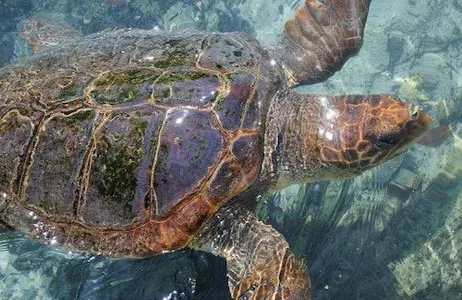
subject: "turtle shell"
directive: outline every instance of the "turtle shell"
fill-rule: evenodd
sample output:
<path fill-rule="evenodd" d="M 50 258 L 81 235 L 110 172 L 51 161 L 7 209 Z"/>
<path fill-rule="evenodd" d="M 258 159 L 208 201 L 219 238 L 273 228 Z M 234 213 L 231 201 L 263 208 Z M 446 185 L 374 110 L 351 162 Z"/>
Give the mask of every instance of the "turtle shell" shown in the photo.
<path fill-rule="evenodd" d="M 262 129 L 268 101 L 280 86 L 280 77 L 256 41 L 244 34 L 193 34 L 169 36 L 153 31 L 127 30 L 98 34 L 51 49 L 0 72 L 0 192 L 6 195 L 6 207 L 0 214 L 0 218 L 10 225 L 48 242 L 67 245 L 77 250 L 96 252 L 117 256 L 142 256 L 185 247 L 203 223 L 227 201 L 248 188 L 258 177 L 262 158 Z"/>

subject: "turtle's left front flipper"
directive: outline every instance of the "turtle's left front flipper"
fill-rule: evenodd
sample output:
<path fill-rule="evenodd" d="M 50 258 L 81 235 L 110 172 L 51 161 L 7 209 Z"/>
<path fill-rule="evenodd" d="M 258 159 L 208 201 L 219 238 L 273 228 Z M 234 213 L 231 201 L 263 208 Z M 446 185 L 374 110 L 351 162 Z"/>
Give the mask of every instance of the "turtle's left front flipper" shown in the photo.
<path fill-rule="evenodd" d="M 283 66 L 287 80 L 290 86 L 320 82 L 324 80 L 340 69 L 349 57 L 358 51 L 361 44 L 369 7 L 371 0 L 305 0 L 305 4 L 297 11 L 295 20 L 291 20 L 286 23 L 283 39 L 273 52 L 274 57 L 278 59 Z"/>
<path fill-rule="evenodd" d="M 263 223 L 245 208 L 231 205 L 220 210 L 200 233 L 191 246 L 196 249 L 206 251 L 225 258 L 227 263 L 229 288 L 233 299 L 282 299 L 305 300 L 310 299 L 310 282 L 306 266 L 302 260 L 297 260 L 291 251 L 287 242 L 280 233 L 270 226 Z"/>

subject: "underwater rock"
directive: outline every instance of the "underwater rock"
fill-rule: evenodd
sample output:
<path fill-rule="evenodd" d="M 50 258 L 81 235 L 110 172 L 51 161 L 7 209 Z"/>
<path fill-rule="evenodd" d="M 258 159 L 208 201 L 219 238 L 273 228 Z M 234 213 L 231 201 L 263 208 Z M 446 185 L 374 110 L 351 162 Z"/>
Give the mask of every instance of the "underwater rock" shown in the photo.
<path fill-rule="evenodd" d="M 427 206 L 425 210 L 418 208 L 419 215 L 415 215 L 427 221 L 420 231 L 415 230 L 416 234 L 420 235 L 421 243 L 416 245 L 401 260 L 393 262 L 390 267 L 401 288 L 400 296 L 405 297 L 413 297 L 410 299 L 459 299 L 461 295 L 462 282 L 460 280 L 462 272 L 462 216 L 462 165 L 457 163 L 462 155 L 462 139 L 456 138 L 447 149 L 447 155 L 443 157 L 442 168 L 434 177 L 422 195 L 422 197 L 414 207 Z"/>
<path fill-rule="evenodd" d="M 387 49 L 389 56 L 389 64 L 388 68 L 390 73 L 393 74 L 394 67 L 400 60 L 403 55 L 404 47 L 405 43 L 406 43 L 405 39 L 405 35 L 401 32 L 397 31 L 390 31 L 387 37 Z"/>
<path fill-rule="evenodd" d="M 33 8 L 32 1 L 28 0 L 7 0 L 3 1 L 0 1 L 0 67 L 8 64 L 12 59 L 14 50 L 14 46 L 16 38 L 16 34 L 15 33 L 17 25 L 21 16 L 29 13 Z"/>
<path fill-rule="evenodd" d="M 456 8 L 460 10 L 462 10 L 462 0 L 455 0 L 453 1 Z"/>
<path fill-rule="evenodd" d="M 410 75 L 404 78 L 398 77 L 393 80 L 394 84 L 398 87 L 397 93 L 399 97 L 405 101 L 419 105 L 420 105 L 431 100 L 428 94 L 424 89 L 423 84 L 423 79 L 418 75 Z"/>
<path fill-rule="evenodd" d="M 241 10 L 238 3 L 216 0 L 190 2 L 178 2 L 171 6 L 164 15 L 163 20 L 163 24 L 166 29 L 170 31 L 185 29 L 194 29 L 205 30 L 211 32 L 215 31 L 224 32 L 239 31 L 243 32 L 254 33 L 254 28 L 249 22 L 254 20 L 246 20 L 245 16 L 241 14 Z"/>
<path fill-rule="evenodd" d="M 278 30 L 274 28 L 283 28 L 285 21 L 291 17 L 296 8 L 300 6 L 303 2 L 303 0 L 273 0 L 270 2 L 266 0 L 257 0 L 245 1 L 241 0 L 236 2 L 235 7 L 239 12 L 240 17 L 250 24 L 255 34 L 255 36 L 265 44 L 276 44 L 280 39 L 282 31 Z M 226 1 L 225 2 L 233 3 L 236 1 Z"/>
<path fill-rule="evenodd" d="M 202 27 L 202 23 L 198 16 L 198 11 L 197 6 L 187 3 L 181 2 L 181 1 L 174 4 L 167 10 L 163 16 L 163 24 L 167 31 L 177 31 L 183 29 L 199 29 Z"/>
<path fill-rule="evenodd" d="M 419 75 L 423 79 L 422 84 L 426 91 L 430 93 L 434 90 L 441 81 L 450 79 L 450 67 L 447 65 L 446 60 L 441 54 L 431 53 L 425 53 L 421 58 L 416 61 L 416 66 L 412 71 Z"/>
<path fill-rule="evenodd" d="M 426 146 L 435 148 L 442 145 L 454 131 L 454 126 L 450 125 L 441 125 L 439 126 L 434 128 L 429 131 L 424 137 L 420 139 L 418 143 Z"/>
<path fill-rule="evenodd" d="M 0 67 L 7 65 L 10 61 L 13 55 L 14 49 L 14 41 L 16 40 L 14 36 L 10 34 L 6 34 L 4 35 L 0 34 Z"/>
<path fill-rule="evenodd" d="M 26 14 L 33 9 L 33 1 L 29 0 L 2 0 L 0 3 L 0 19 L 1 19 L 0 23 L 6 23 L 12 21 L 19 16 Z M 9 25 L 2 24 L 1 27 Z"/>

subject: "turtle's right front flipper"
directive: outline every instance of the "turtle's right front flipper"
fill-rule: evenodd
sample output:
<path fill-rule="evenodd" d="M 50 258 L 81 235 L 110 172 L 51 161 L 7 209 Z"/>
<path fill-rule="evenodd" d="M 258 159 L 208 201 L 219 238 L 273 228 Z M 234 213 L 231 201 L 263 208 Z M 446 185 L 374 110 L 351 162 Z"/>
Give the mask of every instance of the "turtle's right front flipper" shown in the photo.
<path fill-rule="evenodd" d="M 291 20 L 286 23 L 284 34 L 281 44 L 274 51 L 274 55 L 282 63 L 289 85 L 294 86 L 319 82 L 324 80 L 342 67 L 346 60 L 359 49 L 362 41 L 363 33 L 369 7 L 371 0 L 305 0 L 305 4 L 297 11 L 295 20 Z"/>
<path fill-rule="evenodd" d="M 302 260 L 297 260 L 283 236 L 272 227 L 261 222 L 247 209 L 238 205 L 231 205 L 221 209 L 209 222 L 190 246 L 196 249 L 209 252 L 225 258 L 227 263 L 229 288 L 233 299 L 246 300 L 260 300 L 264 299 L 283 300 L 309 300 L 311 286 L 306 266 Z"/>

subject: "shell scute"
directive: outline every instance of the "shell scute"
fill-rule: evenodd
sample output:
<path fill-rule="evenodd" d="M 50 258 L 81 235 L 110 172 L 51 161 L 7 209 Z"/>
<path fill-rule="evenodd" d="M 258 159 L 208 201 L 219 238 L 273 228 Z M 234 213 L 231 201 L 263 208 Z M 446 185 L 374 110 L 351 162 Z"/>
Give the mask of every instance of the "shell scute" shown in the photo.
<path fill-rule="evenodd" d="M 225 141 L 223 134 L 218 129 L 210 112 L 185 108 L 183 109 L 174 109 L 167 115 L 164 127 L 161 133 L 159 149 L 156 168 L 154 172 L 154 186 L 156 191 L 157 201 L 157 207 L 156 212 L 157 216 L 163 216 L 169 212 L 171 208 L 183 200 L 186 195 L 192 193 L 199 188 L 200 183 L 208 177 L 211 169 L 215 167 L 219 160 Z"/>
<path fill-rule="evenodd" d="M 244 177 L 242 173 L 242 169 L 240 165 L 234 161 L 224 161 L 219 167 L 208 188 L 208 195 L 212 203 L 216 205 L 220 205 L 223 200 L 227 196 L 232 195 L 237 186 L 240 182 L 242 177 Z"/>
<path fill-rule="evenodd" d="M 247 111 L 245 112 L 244 119 L 241 126 L 242 129 L 255 130 L 260 128 L 262 120 L 261 111 L 261 105 L 258 100 L 257 96 L 255 94 L 255 96 L 250 99 L 249 98 L 249 103 L 247 105 Z"/>
<path fill-rule="evenodd" d="M 248 46 L 244 43 L 240 37 L 231 33 L 226 35 L 211 35 L 204 43 L 200 58 L 198 64 L 201 68 L 217 71 L 231 71 L 238 68 L 254 68 L 257 64 L 258 58 L 255 54 L 258 52 L 249 51 Z"/>
<path fill-rule="evenodd" d="M 85 89 L 89 82 L 92 78 L 86 74 L 77 74 L 73 72 L 69 74 L 64 73 L 58 75 L 54 78 L 53 83 L 50 82 L 49 88 L 44 96 L 54 100 L 56 102 L 60 103 L 72 100 L 75 100 L 79 98 L 83 98 L 84 93 Z"/>
<path fill-rule="evenodd" d="M 249 135 L 240 137 L 234 141 L 232 151 L 234 155 L 238 160 L 242 164 L 248 165 L 252 165 L 260 162 L 261 156 L 259 154 L 263 146 L 263 144 L 260 136 L 256 135 Z"/>
<path fill-rule="evenodd" d="M 144 219 L 148 217 L 147 210 L 152 204 L 149 192 L 150 188 L 150 174 L 157 144 L 157 135 L 162 123 L 165 113 L 161 110 L 147 106 L 143 108 L 115 111 L 103 122 L 100 128 L 96 131 L 94 139 L 95 143 L 88 175 L 88 183 L 86 187 L 86 199 L 81 209 L 81 217 L 84 222 L 95 225 L 116 226 L 131 224 L 135 219 Z"/>
<path fill-rule="evenodd" d="M 154 90 L 153 97 L 155 103 L 165 106 L 174 107 L 183 105 L 204 108 L 210 106 L 216 98 L 222 85 L 218 76 L 200 71 L 182 70 L 180 71 L 170 72 L 163 75 L 155 82 L 153 89 Z"/>
<path fill-rule="evenodd" d="M 252 135 L 242 136 L 235 140 L 232 147 L 232 151 L 238 162 L 240 163 L 242 176 L 241 183 L 249 184 L 258 176 L 262 162 L 263 142 L 260 136 L 257 131 L 253 131 Z"/>
<path fill-rule="evenodd" d="M 88 251 L 95 253 L 99 252 L 101 247 L 100 245 L 101 237 L 100 233 L 92 233 L 82 229 L 77 226 L 72 226 L 64 230 L 68 235 L 65 240 L 65 244 L 66 244 L 72 248 L 83 249 L 88 249 Z"/>
<path fill-rule="evenodd" d="M 10 195 L 14 189 L 14 180 L 23 171 L 20 170 L 21 160 L 20 158 L 25 156 L 27 152 L 27 147 L 30 139 L 34 131 L 34 125 L 30 119 L 20 114 L 19 110 L 12 110 L 5 113 L 0 117 L 0 169 L 0 190 Z"/>
<path fill-rule="evenodd" d="M 240 72 L 236 73 L 228 74 L 229 85 L 230 85 L 228 94 L 221 99 L 218 99 L 214 107 L 215 110 L 223 127 L 228 130 L 236 130 L 240 125 L 242 116 L 243 117 L 247 102 L 251 99 L 255 78 L 252 74 L 245 72 Z"/>
<path fill-rule="evenodd" d="M 152 93 L 152 86 L 155 80 L 161 75 L 161 71 L 148 68 L 138 68 L 136 69 L 118 70 L 105 73 L 95 80 L 87 93 L 92 97 L 95 103 L 100 104 L 109 104 L 114 105 L 126 103 L 140 103 L 147 102 Z"/>
<path fill-rule="evenodd" d="M 30 159 L 30 166 L 26 172 L 26 176 L 24 196 L 28 201 L 28 207 L 38 209 L 48 215 L 52 215 L 56 218 L 65 219 L 73 218 L 73 208 L 78 198 L 77 189 L 79 185 L 79 178 L 91 137 L 91 130 L 95 121 L 96 111 L 88 109 L 79 111 L 69 115 L 59 114 L 52 116 L 44 122 L 36 139 Z"/>
<path fill-rule="evenodd" d="M 169 226 L 175 227 L 177 228 L 189 236 L 193 236 L 194 234 L 208 218 L 212 212 L 213 208 L 208 198 L 201 194 L 195 197 L 190 201 L 180 208 L 178 214 L 170 220 L 167 224 Z"/>
<path fill-rule="evenodd" d="M 188 39 L 183 38 L 179 39 L 175 38 L 166 39 L 161 42 L 161 46 L 157 45 L 153 47 L 151 44 L 151 49 L 155 49 L 153 53 L 148 53 L 142 58 L 147 62 L 158 68 L 165 69 L 180 67 L 194 67 L 196 62 L 198 53 L 201 51 L 201 46 L 202 36 L 198 35 L 198 36 L 193 35 Z M 192 42 L 193 40 L 197 40 L 197 42 Z"/>

